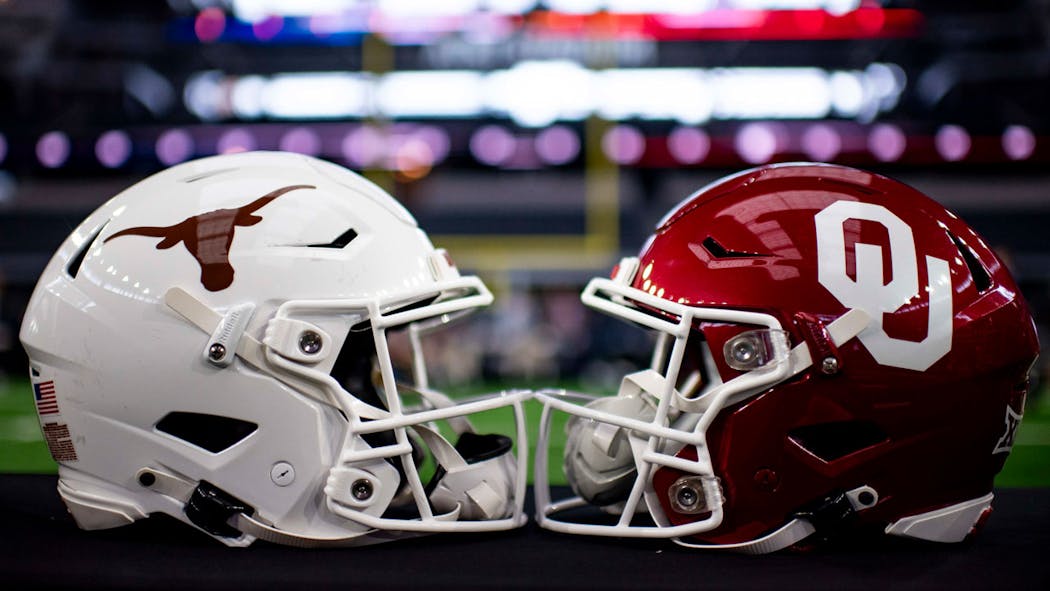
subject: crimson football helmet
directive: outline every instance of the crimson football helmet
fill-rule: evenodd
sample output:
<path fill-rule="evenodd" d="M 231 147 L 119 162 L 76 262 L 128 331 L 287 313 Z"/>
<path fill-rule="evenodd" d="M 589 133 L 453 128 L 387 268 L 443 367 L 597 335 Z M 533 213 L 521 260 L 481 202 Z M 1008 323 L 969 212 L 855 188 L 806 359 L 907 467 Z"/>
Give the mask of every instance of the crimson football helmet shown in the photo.
<path fill-rule="evenodd" d="M 1029 310 L 1003 262 L 966 223 L 916 190 L 881 175 L 825 164 L 783 164 L 748 170 L 711 184 L 685 199 L 661 221 L 638 258 L 624 258 L 609 279 L 592 279 L 581 296 L 586 305 L 657 333 L 651 367 L 624 377 L 617 396 L 597 397 L 558 390 L 537 394 L 544 404 L 536 469 L 537 519 L 542 527 L 562 532 L 625 537 L 673 538 L 682 545 L 763 553 L 843 530 L 869 530 L 948 543 L 965 539 L 991 510 L 993 480 L 1010 451 L 1028 388 L 1028 372 L 1039 350 Z M 552 501 L 547 472 L 552 423 L 567 412 L 564 470 L 574 496 Z"/>

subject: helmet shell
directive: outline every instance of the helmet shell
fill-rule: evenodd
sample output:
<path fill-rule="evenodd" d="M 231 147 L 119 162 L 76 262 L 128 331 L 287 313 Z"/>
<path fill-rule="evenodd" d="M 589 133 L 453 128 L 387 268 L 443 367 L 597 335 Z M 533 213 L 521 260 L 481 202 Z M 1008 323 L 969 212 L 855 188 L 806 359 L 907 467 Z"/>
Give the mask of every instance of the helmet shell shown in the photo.
<path fill-rule="evenodd" d="M 642 250 L 634 287 L 668 300 L 694 306 L 765 312 L 779 319 L 794 345 L 814 341 L 814 333 L 852 308 L 864 308 L 876 321 L 858 337 L 833 350 L 836 370 L 829 376 L 820 372 L 821 358 L 807 372 L 723 411 L 708 431 L 708 445 L 725 494 L 725 517 L 720 528 L 702 536 L 707 543 L 732 543 L 752 539 L 787 521 L 794 512 L 834 494 L 867 485 L 877 490 L 881 501 L 862 518 L 883 525 L 898 518 L 986 495 L 1009 452 L 1002 439 L 1011 435 L 1010 414 L 1022 414 L 1028 371 L 1039 350 L 1030 311 L 1002 260 L 966 223 L 915 189 L 886 177 L 845 167 L 821 164 L 784 164 L 750 170 L 716 182 L 691 195 L 667 215 Z M 738 376 L 720 354 L 725 340 L 751 327 L 708 324 L 696 326 L 708 342 L 723 381 Z M 664 492 L 682 473 L 662 467 L 654 475 L 654 489 Z M 677 514 L 663 492 L 660 501 L 672 524 L 690 523 L 696 516 Z M 686 449 L 680 455 L 695 458 L 695 450 Z"/>

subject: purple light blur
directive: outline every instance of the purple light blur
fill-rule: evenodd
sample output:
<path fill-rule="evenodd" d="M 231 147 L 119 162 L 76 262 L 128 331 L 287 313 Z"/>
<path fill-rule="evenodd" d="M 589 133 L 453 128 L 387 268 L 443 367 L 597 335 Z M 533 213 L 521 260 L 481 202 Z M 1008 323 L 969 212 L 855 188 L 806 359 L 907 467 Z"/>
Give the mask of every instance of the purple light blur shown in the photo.
<path fill-rule="evenodd" d="M 413 136 L 423 142 L 429 149 L 432 156 L 432 164 L 440 163 L 447 157 L 450 149 L 450 139 L 448 133 L 440 128 L 428 125 L 421 127 L 414 132 Z"/>
<path fill-rule="evenodd" d="M 671 131 L 667 139 L 669 153 L 679 162 L 685 164 L 693 164 L 701 162 L 708 154 L 710 150 L 710 140 L 708 135 L 702 130 L 692 127 L 678 127 Z"/>
<path fill-rule="evenodd" d="M 387 141 L 385 135 L 373 127 L 365 125 L 357 128 L 346 134 L 341 144 L 341 150 L 344 157 L 352 166 L 359 168 L 369 167 L 378 163 L 385 157 Z"/>
<path fill-rule="evenodd" d="M 609 160 L 620 165 L 634 164 L 640 160 L 644 154 L 646 146 L 645 136 L 637 129 L 626 125 L 617 125 L 606 131 L 601 140 L 602 150 Z"/>
<path fill-rule="evenodd" d="M 495 12 L 480 11 L 467 14 L 462 17 L 462 35 L 467 42 L 478 45 L 498 43 L 505 40 L 515 32 L 515 28 L 513 20 L 502 14 Z"/>
<path fill-rule="evenodd" d="M 155 145 L 155 149 L 158 159 L 165 165 L 170 166 L 185 161 L 193 155 L 195 149 L 194 142 L 191 136 L 187 131 L 179 129 L 171 129 L 161 134 L 158 139 Z"/>
<path fill-rule="evenodd" d="M 6 139 L 4 135 L 0 133 L 0 164 L 6 158 L 8 147 Z"/>
<path fill-rule="evenodd" d="M 945 160 L 952 161 L 958 161 L 964 159 L 968 153 L 971 147 L 971 140 L 969 134 L 962 127 L 955 125 L 947 125 L 940 128 L 937 132 L 935 138 L 935 145 L 938 152 Z"/>
<path fill-rule="evenodd" d="M 516 140 L 510 132 L 498 125 L 488 125 L 477 130 L 472 136 L 469 144 L 471 152 L 477 160 L 483 163 L 494 166 L 502 164 L 512 157 L 516 148 Z"/>
<path fill-rule="evenodd" d="M 280 16 L 272 15 L 252 25 L 253 33 L 256 38 L 262 41 L 268 41 L 272 39 L 280 33 L 284 26 L 284 20 Z"/>
<path fill-rule="evenodd" d="M 319 155 L 321 148 L 321 142 L 320 138 L 316 132 L 309 128 L 303 127 L 296 127 L 284 134 L 280 141 L 279 146 L 281 150 L 314 156 Z"/>
<path fill-rule="evenodd" d="M 241 128 L 234 128 L 222 134 L 219 138 L 216 147 L 217 153 L 225 154 L 256 150 L 256 140 L 253 134 L 246 130 Z"/>
<path fill-rule="evenodd" d="M 899 159 L 903 154 L 907 146 L 907 140 L 902 130 L 897 126 L 890 124 L 878 124 L 873 127 L 868 137 L 868 150 L 879 160 L 883 162 L 891 162 Z"/>
<path fill-rule="evenodd" d="M 784 143 L 783 132 L 772 124 L 758 122 L 745 125 L 739 129 L 734 139 L 734 148 L 743 160 L 751 164 L 761 164 L 769 162 L 774 156 Z"/>
<path fill-rule="evenodd" d="M 70 141 L 68 137 L 65 133 L 58 131 L 51 131 L 41 136 L 36 145 L 36 155 L 41 164 L 49 168 L 56 168 L 62 166 L 66 161 L 70 154 Z"/>
<path fill-rule="evenodd" d="M 1034 152 L 1036 145 L 1036 139 L 1032 131 L 1027 127 L 1020 125 L 1012 125 L 1007 127 L 1002 136 L 1002 146 L 1004 151 L 1008 157 L 1014 160 L 1024 160 L 1030 157 Z"/>
<path fill-rule="evenodd" d="M 316 14 L 309 17 L 307 27 L 314 36 L 320 38 L 327 37 L 335 33 L 349 29 L 341 22 L 341 17 L 334 15 Z"/>
<path fill-rule="evenodd" d="M 127 133 L 119 130 L 111 130 L 102 134 L 95 143 L 95 153 L 97 158 L 102 165 L 108 168 L 116 168 L 122 165 L 127 161 L 131 154 L 132 148 L 132 143 Z"/>
<path fill-rule="evenodd" d="M 580 141 L 576 133 L 571 129 L 565 126 L 553 126 L 542 131 L 535 137 L 535 149 L 540 160 L 549 165 L 561 165 L 573 161 L 580 153 Z"/>
<path fill-rule="evenodd" d="M 801 139 L 803 150 L 809 158 L 815 161 L 827 162 L 836 158 L 842 149 L 842 140 L 840 135 L 832 126 L 825 124 L 816 124 L 806 129 Z"/>

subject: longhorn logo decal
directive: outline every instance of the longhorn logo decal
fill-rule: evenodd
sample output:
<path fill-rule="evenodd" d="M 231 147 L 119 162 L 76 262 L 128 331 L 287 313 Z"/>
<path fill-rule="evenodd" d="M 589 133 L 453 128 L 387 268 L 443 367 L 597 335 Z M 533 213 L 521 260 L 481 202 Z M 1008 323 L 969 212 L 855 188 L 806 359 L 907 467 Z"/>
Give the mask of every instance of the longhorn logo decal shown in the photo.
<path fill-rule="evenodd" d="M 220 291 L 232 285 L 235 271 L 229 260 L 229 253 L 237 227 L 252 226 L 262 221 L 263 217 L 254 213 L 281 195 L 297 189 L 315 189 L 310 185 L 293 185 L 277 189 L 244 206 L 234 209 L 220 209 L 192 216 L 175 225 L 163 227 L 143 226 L 125 229 L 106 238 L 105 243 L 122 236 L 142 236 L 164 238 L 156 245 L 156 249 L 170 249 L 181 242 L 201 267 L 201 284 L 210 291 Z"/>

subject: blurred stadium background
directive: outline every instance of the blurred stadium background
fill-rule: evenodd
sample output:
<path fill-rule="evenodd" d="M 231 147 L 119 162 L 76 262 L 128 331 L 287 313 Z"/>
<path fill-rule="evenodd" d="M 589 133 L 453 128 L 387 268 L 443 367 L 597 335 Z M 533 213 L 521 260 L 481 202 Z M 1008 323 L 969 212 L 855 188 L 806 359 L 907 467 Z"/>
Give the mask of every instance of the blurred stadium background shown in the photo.
<path fill-rule="evenodd" d="M 404 201 L 438 245 L 449 248 L 461 268 L 479 273 L 498 295 L 493 309 L 432 343 L 431 365 L 452 390 L 564 384 L 591 390 L 612 390 L 628 366 L 647 356 L 649 344 L 639 331 L 583 310 L 576 295 L 590 276 L 605 275 L 622 254 L 635 253 L 662 213 L 695 189 L 726 173 L 766 162 L 800 160 L 839 162 L 886 173 L 917 187 L 957 212 L 996 245 L 1013 267 L 1047 342 L 1050 296 L 1050 0 L 383 0 L 0 0 L 0 471 L 49 472 L 55 469 L 40 438 L 17 336 L 25 304 L 50 254 L 82 217 L 118 191 L 153 172 L 193 157 L 251 149 L 281 149 L 317 155 L 360 171 Z M 1000 485 L 1050 485 L 1050 408 L 1046 355 L 1034 371 L 1038 385 Z"/>

